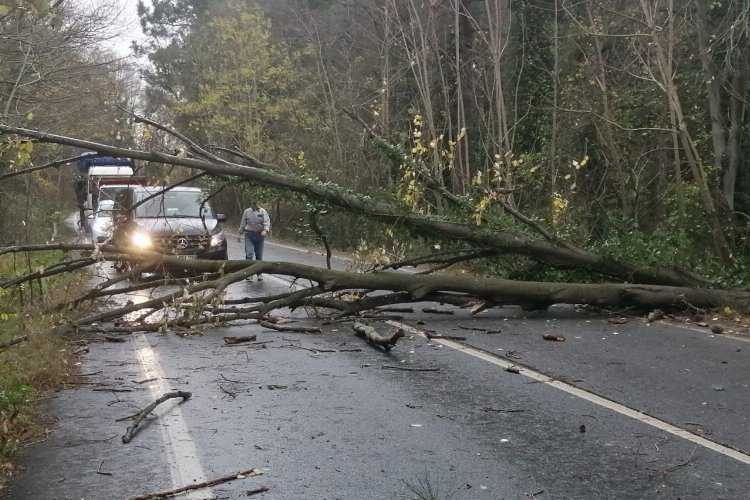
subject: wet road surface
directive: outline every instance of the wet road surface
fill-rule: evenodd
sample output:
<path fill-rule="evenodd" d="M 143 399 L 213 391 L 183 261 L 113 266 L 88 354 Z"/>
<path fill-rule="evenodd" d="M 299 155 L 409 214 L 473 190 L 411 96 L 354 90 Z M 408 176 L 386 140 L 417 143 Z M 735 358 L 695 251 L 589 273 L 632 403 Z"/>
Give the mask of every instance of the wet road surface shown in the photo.
<path fill-rule="evenodd" d="M 615 325 L 565 309 L 526 318 L 513 309 L 484 313 L 476 318 L 455 309 L 453 315 L 407 314 L 401 322 L 415 329 L 387 355 L 353 337 L 348 325 L 326 325 L 324 336 L 273 332 L 256 325 L 215 328 L 201 336 L 181 337 L 171 334 L 133 335 L 123 344 L 92 343 L 80 369 L 87 384 L 55 394 L 45 407 L 57 420 L 47 441 L 29 447 L 24 458 L 25 474 L 11 486 L 9 499 L 128 498 L 223 476 L 243 469 L 262 468 L 265 474 L 201 490 L 183 498 L 247 498 L 246 492 L 263 485 L 271 489 L 257 498 L 302 499 L 355 499 L 430 498 L 480 499 L 515 498 L 747 498 L 750 491 L 750 444 L 748 418 L 750 411 L 750 344 L 742 340 L 633 319 L 627 324 Z M 117 422 L 171 389 L 192 391 L 193 397 L 180 405 L 176 399 L 161 405 L 129 445 L 119 441 L 129 422 Z M 265 295 L 288 290 L 289 282 L 270 276 L 263 282 L 235 284 L 229 294 Z M 322 265 L 323 256 L 271 243 L 266 258 Z M 260 345 L 225 347 L 222 336 L 257 334 Z M 461 343 L 429 341 L 419 331 L 466 337 Z M 545 332 L 566 336 L 566 342 L 543 341 Z M 232 240 L 229 256 L 240 257 L 241 248 Z M 507 364 L 519 365 L 521 374 L 504 370 Z M 335 267 L 347 267 L 346 259 L 334 259 Z M 428 369 L 433 371 L 409 371 L 395 368 Z"/>

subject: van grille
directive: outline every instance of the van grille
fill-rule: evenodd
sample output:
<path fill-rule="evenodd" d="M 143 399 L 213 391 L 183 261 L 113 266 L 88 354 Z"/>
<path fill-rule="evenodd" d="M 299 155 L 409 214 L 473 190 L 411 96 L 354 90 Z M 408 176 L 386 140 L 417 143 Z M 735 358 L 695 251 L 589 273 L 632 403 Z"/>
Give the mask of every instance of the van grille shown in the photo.
<path fill-rule="evenodd" d="M 210 236 L 205 234 L 198 235 L 174 235 L 155 238 L 155 243 L 157 250 L 168 253 L 195 253 L 207 249 L 210 244 Z"/>

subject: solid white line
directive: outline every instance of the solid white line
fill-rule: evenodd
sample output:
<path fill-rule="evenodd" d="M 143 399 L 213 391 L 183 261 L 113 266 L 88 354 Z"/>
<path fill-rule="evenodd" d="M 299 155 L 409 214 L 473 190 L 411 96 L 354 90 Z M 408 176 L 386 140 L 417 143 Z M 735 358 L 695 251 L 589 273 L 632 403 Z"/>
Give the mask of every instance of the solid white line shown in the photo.
<path fill-rule="evenodd" d="M 157 415 L 158 421 L 153 424 L 161 428 L 164 447 L 170 469 L 170 473 L 173 489 L 208 480 L 198 458 L 197 449 L 189 434 L 178 400 L 171 400 L 156 408 L 153 413 Z M 135 334 L 134 339 L 136 346 L 136 353 L 141 365 L 144 377 L 148 379 L 155 378 L 156 380 L 147 384 L 152 397 L 156 399 L 165 393 L 170 392 L 170 388 L 165 381 L 166 376 L 159 363 L 158 356 L 152 349 L 144 334 Z M 199 492 L 193 492 L 180 498 L 196 499 L 201 498 L 214 497 L 210 488 L 204 488 Z"/>
<path fill-rule="evenodd" d="M 692 332 L 723 339 L 730 339 L 742 342 L 750 343 L 750 337 L 729 333 L 715 334 L 705 328 L 691 327 L 693 326 L 678 323 L 674 323 L 660 319 L 657 323 L 667 326 L 674 327 Z"/>
<path fill-rule="evenodd" d="M 744 463 L 750 465 L 750 455 L 746 454 L 687 431 L 664 421 L 567 383 L 552 378 L 529 368 L 519 366 L 507 360 L 487 352 L 453 341 L 445 339 L 431 339 L 431 342 L 437 343 L 490 363 L 505 369 L 514 366 L 518 369 L 520 374 L 536 381 L 555 388 L 582 399 L 684 439 L 693 443 Z M 388 321 L 387 323 L 410 333 L 428 338 L 426 334 L 420 330 L 396 321 Z"/>
<path fill-rule="evenodd" d="M 488 362 L 504 369 L 514 366 L 519 369 L 519 374 L 587 401 L 681 438 L 698 445 L 734 459 L 750 466 L 750 455 L 744 453 L 697 435 L 667 422 L 567 383 L 552 378 L 544 374 L 526 367 L 519 366 L 507 360 L 490 353 L 453 341 L 445 339 L 431 339 L 431 341 Z M 424 332 L 409 325 L 396 321 L 387 321 L 386 323 L 413 334 L 428 338 Z M 290 289 L 295 290 L 305 287 L 293 283 L 289 280 L 273 275 L 268 276 L 274 279 L 290 285 Z"/>

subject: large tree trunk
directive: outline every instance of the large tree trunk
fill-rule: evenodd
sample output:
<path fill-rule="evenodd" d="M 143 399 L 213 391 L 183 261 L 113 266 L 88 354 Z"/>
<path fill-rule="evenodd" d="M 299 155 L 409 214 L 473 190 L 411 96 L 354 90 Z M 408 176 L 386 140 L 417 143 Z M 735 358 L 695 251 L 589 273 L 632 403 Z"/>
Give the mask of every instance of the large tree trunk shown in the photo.
<path fill-rule="evenodd" d="M 395 205 L 373 201 L 367 196 L 350 192 L 332 184 L 312 181 L 280 173 L 276 166 L 256 160 L 250 161 L 244 165 L 228 162 L 219 162 L 193 158 L 184 158 L 159 152 L 153 152 L 130 149 L 0 124 L 0 131 L 37 139 L 43 142 L 67 145 L 117 156 L 188 167 L 216 175 L 229 175 L 249 179 L 261 185 L 297 192 L 321 201 L 392 224 L 402 224 L 431 237 L 462 241 L 507 253 L 521 255 L 546 263 L 567 268 L 582 267 L 606 276 L 615 277 L 628 282 L 686 286 L 706 285 L 707 281 L 677 270 L 664 270 L 638 267 L 581 250 L 561 247 L 545 241 L 532 239 L 520 234 L 455 223 L 415 214 Z"/>
<path fill-rule="evenodd" d="M 226 273 L 237 273 L 245 269 L 245 274 L 266 273 L 293 277 L 318 283 L 322 292 L 345 290 L 377 290 L 409 293 L 403 302 L 426 300 L 437 294 L 476 299 L 492 305 L 519 305 L 529 308 L 545 308 L 554 304 L 585 304 L 597 306 L 632 306 L 644 308 L 668 307 L 683 308 L 687 307 L 708 308 L 730 306 L 740 311 L 750 311 L 750 291 L 738 290 L 721 290 L 637 284 L 604 283 L 600 284 L 535 282 L 447 275 L 418 275 L 394 272 L 356 273 L 325 269 L 296 263 L 264 261 L 185 261 L 177 257 L 159 256 L 165 264 L 206 272 L 222 270 Z M 149 254 L 130 258 L 151 262 L 158 254 Z M 202 282 L 200 289 L 211 288 Z"/>

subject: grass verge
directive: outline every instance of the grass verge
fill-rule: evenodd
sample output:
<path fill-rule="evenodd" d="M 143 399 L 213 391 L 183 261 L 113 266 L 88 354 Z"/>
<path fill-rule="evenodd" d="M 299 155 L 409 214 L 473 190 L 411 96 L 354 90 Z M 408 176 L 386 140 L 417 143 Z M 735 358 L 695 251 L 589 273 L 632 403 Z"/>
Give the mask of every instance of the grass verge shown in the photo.
<path fill-rule="evenodd" d="M 9 479 L 16 471 L 14 460 L 26 443 L 44 436 L 46 431 L 37 403 L 46 394 L 59 387 L 67 381 L 75 369 L 70 349 L 65 340 L 52 332 L 53 327 L 65 318 L 59 313 L 47 312 L 50 305 L 72 295 L 82 285 L 83 275 L 57 275 L 43 282 L 29 283 L 17 288 L 0 289 L 0 347 L 14 339 L 25 337 L 28 339 L 0 349 L 0 498 Z M 35 269 L 60 261 L 62 257 L 61 252 L 49 252 L 30 256 L 8 255 L 0 257 L 0 274 L 3 278 L 25 274 L 30 268 Z"/>

